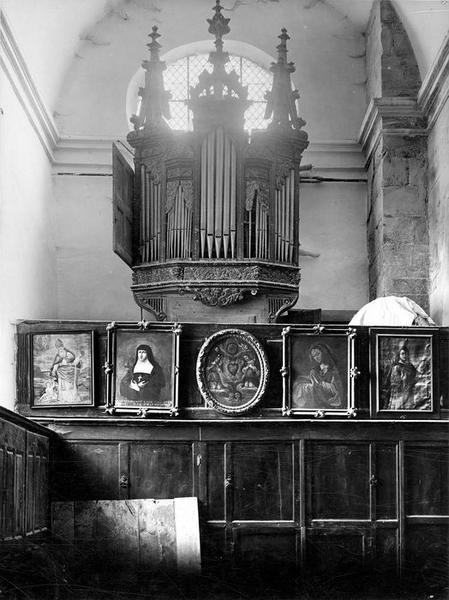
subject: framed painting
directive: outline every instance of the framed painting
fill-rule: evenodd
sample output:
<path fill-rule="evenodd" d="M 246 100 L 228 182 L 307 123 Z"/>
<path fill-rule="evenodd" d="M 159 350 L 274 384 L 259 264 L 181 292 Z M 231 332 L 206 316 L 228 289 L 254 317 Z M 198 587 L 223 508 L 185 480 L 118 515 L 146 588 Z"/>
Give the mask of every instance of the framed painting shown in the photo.
<path fill-rule="evenodd" d="M 93 363 L 93 331 L 79 331 L 75 332 L 63 331 L 31 334 L 31 386 L 31 404 L 32 408 L 50 407 L 55 408 L 60 407 L 93 406 L 94 402 L 93 385 L 94 380 Z"/>
<path fill-rule="evenodd" d="M 144 417 L 157 413 L 167 413 L 171 416 L 176 416 L 178 412 L 179 345 L 181 326 L 177 324 L 163 324 L 144 321 L 135 324 L 114 322 L 108 325 L 108 356 L 105 368 L 107 376 L 107 412 L 112 414 L 116 412 L 134 412 Z"/>
<path fill-rule="evenodd" d="M 269 372 L 268 364 L 265 352 L 259 341 L 252 335 L 244 330 L 236 329 L 226 329 L 218 332 L 209 337 L 202 346 L 198 355 L 196 373 L 199 390 L 207 405 L 224 414 L 235 415 L 245 413 L 258 404 L 266 389 Z"/>
<path fill-rule="evenodd" d="M 317 418 L 336 415 L 357 416 L 354 404 L 354 392 L 355 380 L 359 372 L 354 363 L 354 346 L 357 333 L 355 328 L 318 326 L 288 327 L 282 331 L 283 341 L 283 414 L 288 416 L 301 415 L 311 415 Z"/>
<path fill-rule="evenodd" d="M 422 329 L 422 328 L 405 331 L 400 329 L 393 330 L 389 329 L 370 329 L 373 382 L 372 393 L 373 415 L 390 416 L 400 413 L 404 415 L 432 415 L 437 408 L 437 401 L 436 378 L 434 374 L 436 355 L 436 341 L 437 330 Z"/>

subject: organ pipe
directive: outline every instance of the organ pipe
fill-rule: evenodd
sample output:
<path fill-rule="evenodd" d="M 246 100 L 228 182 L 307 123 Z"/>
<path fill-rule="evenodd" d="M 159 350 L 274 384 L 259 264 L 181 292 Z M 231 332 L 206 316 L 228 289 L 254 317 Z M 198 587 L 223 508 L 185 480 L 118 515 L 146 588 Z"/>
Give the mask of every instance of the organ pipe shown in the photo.
<path fill-rule="evenodd" d="M 223 128 L 219 128 L 211 132 L 203 142 L 201 152 L 201 197 L 200 220 L 201 258 L 226 258 L 235 257 L 237 196 L 236 189 L 236 172 L 237 166 L 235 146 L 225 134 Z"/>

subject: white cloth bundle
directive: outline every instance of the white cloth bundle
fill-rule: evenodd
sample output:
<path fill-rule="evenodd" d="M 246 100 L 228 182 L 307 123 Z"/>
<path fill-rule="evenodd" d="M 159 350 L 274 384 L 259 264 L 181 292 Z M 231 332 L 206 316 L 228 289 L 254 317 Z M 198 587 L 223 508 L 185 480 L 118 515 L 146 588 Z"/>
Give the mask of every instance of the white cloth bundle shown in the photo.
<path fill-rule="evenodd" d="M 435 326 L 435 323 L 420 306 L 410 299 L 406 297 L 387 296 L 378 298 L 363 306 L 354 316 L 348 325 L 361 326 Z"/>

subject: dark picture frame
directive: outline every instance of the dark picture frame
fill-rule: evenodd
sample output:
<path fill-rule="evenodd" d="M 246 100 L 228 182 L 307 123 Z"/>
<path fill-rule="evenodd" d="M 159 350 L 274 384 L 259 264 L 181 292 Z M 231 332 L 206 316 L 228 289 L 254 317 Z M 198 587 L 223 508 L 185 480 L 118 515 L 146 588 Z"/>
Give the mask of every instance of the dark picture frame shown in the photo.
<path fill-rule="evenodd" d="M 268 383 L 269 369 L 267 358 L 262 345 L 253 335 L 246 331 L 239 329 L 226 329 L 217 332 L 206 339 L 198 354 L 196 371 L 198 387 L 207 407 L 211 408 L 228 415 L 239 415 L 247 412 L 256 406 L 264 395 Z"/>
<path fill-rule="evenodd" d="M 93 330 L 75 331 L 58 330 L 30 333 L 30 374 L 31 408 L 50 408 L 89 407 L 94 405 L 94 334 Z"/>
<path fill-rule="evenodd" d="M 429 328 L 416 328 L 416 332 L 409 329 L 405 332 L 399 328 L 370 328 L 372 385 L 371 389 L 372 405 L 372 416 L 389 417 L 399 416 L 403 417 L 423 417 L 435 415 L 438 409 L 438 383 L 435 374 L 435 366 L 437 359 L 437 338 L 438 330 Z"/>
<path fill-rule="evenodd" d="M 107 402 L 106 411 L 111 414 L 123 412 L 131 412 L 143 417 L 156 413 L 163 413 L 173 417 L 178 415 L 179 346 L 182 327 L 176 323 L 161 323 L 142 321 L 138 323 L 112 322 L 107 326 L 108 336 L 108 349 L 105 369 L 107 377 Z"/>
<path fill-rule="evenodd" d="M 355 381 L 360 373 L 355 364 L 355 340 L 358 332 L 355 328 L 315 325 L 317 326 L 290 326 L 283 329 L 283 366 L 281 371 L 283 378 L 283 415 L 288 416 L 302 415 L 319 418 L 333 416 L 355 417 L 358 413 L 355 404 Z"/>

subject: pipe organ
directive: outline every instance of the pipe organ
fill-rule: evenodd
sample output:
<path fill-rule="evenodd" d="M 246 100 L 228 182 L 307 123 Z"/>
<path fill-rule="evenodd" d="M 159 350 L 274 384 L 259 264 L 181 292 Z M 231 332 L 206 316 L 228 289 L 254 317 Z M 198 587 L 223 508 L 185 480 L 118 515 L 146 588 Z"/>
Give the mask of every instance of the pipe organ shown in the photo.
<path fill-rule="evenodd" d="M 127 140 L 134 150 L 134 165 L 126 164 L 117 147 L 114 148 L 114 182 L 115 250 L 133 270 L 133 295 L 139 306 L 155 314 L 158 319 L 188 319 L 201 305 L 201 316 L 207 321 L 238 320 L 243 313 L 239 305 L 245 302 L 245 314 L 258 321 L 272 321 L 296 302 L 299 289 L 299 172 L 302 153 L 308 144 L 307 135 L 302 129 L 305 122 L 297 116 L 296 100 L 299 94 L 292 89 L 291 74 L 295 68 L 287 59 L 287 31 L 282 29 L 277 48 L 277 61 L 272 64 L 273 86 L 266 94 L 267 104 L 265 117 L 271 121 L 266 130 L 254 130 L 250 137 L 243 127 L 243 114 L 250 105 L 246 88 L 242 86 L 235 72 L 225 70 L 230 57 L 223 49 L 223 36 L 229 32 L 229 20 L 221 14 L 222 8 L 217 0 L 213 18 L 209 19 L 209 32 L 215 36 L 215 48 L 208 57 L 213 69 L 203 71 L 196 86 L 191 88 L 188 104 L 193 116 L 193 131 L 185 132 L 171 130 L 165 121 L 169 116 L 168 94 L 164 88 L 163 75 L 165 65 L 160 59 L 159 34 L 155 26 L 150 36 L 150 59 L 143 62 L 145 85 L 139 92 L 141 97 L 137 113 L 131 118 L 134 128 Z M 125 229 L 132 232 L 126 241 L 121 234 Z M 226 317 L 220 312 L 226 306 Z M 126 198 L 124 189 L 131 190 Z"/>
<path fill-rule="evenodd" d="M 200 204 L 200 258 L 235 258 L 236 254 L 237 191 L 237 161 L 235 144 L 222 127 L 218 127 L 207 135 L 201 143 L 201 181 Z"/>

